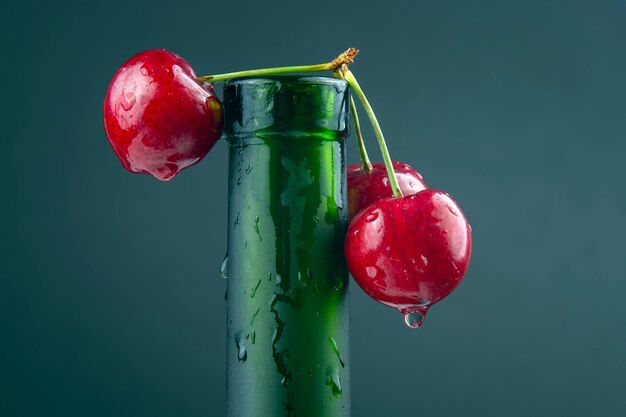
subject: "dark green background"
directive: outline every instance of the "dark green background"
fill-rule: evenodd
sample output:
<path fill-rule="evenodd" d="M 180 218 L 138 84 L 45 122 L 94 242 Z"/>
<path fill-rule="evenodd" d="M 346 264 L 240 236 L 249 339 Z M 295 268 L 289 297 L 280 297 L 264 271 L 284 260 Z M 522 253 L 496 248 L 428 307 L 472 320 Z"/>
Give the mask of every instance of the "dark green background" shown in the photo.
<path fill-rule="evenodd" d="M 108 82 L 118 66 L 137 51 L 161 46 L 184 56 L 200 75 L 254 67 L 321 62 L 352 45 L 362 50 L 353 69 L 377 111 L 394 157 L 422 171 L 429 185 L 449 191 L 462 206 L 474 229 L 474 256 L 465 280 L 455 293 L 433 308 L 421 330 L 408 330 L 397 313 L 368 299 L 355 285 L 352 289 L 352 379 L 354 416 L 614 416 L 626 414 L 626 276 L 626 198 L 623 162 L 626 152 L 626 1 L 536 1 L 294 2 L 122 2 L 42 2 L 3 0 L 0 6 L 2 57 L 2 203 L 0 311 L 0 416 L 222 416 L 225 412 L 225 349 L 235 345 L 225 340 L 225 283 L 217 273 L 225 251 L 227 151 L 224 141 L 199 165 L 166 184 L 124 171 L 109 147 L 102 128 L 101 105 Z M 349 143 L 350 161 L 358 159 L 354 142 Z M 371 153 L 376 155 L 372 133 L 367 130 Z"/>

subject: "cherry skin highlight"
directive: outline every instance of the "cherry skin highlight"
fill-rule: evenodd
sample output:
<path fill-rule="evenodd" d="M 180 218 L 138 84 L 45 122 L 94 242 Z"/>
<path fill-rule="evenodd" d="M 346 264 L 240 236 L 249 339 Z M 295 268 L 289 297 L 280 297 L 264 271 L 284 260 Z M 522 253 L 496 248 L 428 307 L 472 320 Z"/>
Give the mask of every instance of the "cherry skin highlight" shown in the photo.
<path fill-rule="evenodd" d="M 149 174 L 160 180 L 169 181 L 180 171 L 200 161 L 220 138 L 222 125 L 222 106 L 209 84 L 202 85 L 195 80 L 196 76 L 192 68 L 184 59 L 169 51 L 158 49 L 142 52 L 132 57 L 119 68 L 109 85 L 104 102 L 103 116 L 106 134 L 112 147 L 124 167 L 131 172 Z"/>
<path fill-rule="evenodd" d="M 348 229 L 345 246 L 345 255 L 350 272 L 361 288 L 374 299 L 386 305 L 400 310 L 406 319 L 412 313 L 419 313 L 421 319 L 415 323 L 406 322 L 413 327 L 419 326 L 428 308 L 448 295 L 461 281 L 467 269 L 471 254 L 471 229 L 459 207 L 446 193 L 431 188 L 403 198 L 390 198 L 379 200 L 356 215 Z"/>
<path fill-rule="evenodd" d="M 375 202 L 384 198 L 392 197 L 393 195 L 385 165 L 382 163 L 372 164 L 372 171 L 367 171 L 363 170 L 360 164 L 351 165 L 347 167 L 348 204 L 349 211 L 349 219 L 352 219 L 357 213 Z M 392 165 L 401 190 L 404 196 L 412 195 L 428 188 L 423 180 L 422 176 L 408 165 L 400 162 L 393 162 Z"/>

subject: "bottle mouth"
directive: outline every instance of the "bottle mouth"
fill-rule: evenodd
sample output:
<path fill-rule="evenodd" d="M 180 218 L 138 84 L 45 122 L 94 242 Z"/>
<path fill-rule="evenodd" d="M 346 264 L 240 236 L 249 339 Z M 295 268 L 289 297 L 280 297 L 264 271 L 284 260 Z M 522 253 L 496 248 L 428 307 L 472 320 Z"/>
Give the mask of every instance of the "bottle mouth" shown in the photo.
<path fill-rule="evenodd" d="M 343 89 L 347 88 L 347 82 L 344 80 L 332 77 L 325 76 L 303 75 L 278 75 L 276 76 L 250 77 L 240 77 L 231 79 L 225 83 L 225 88 L 229 85 L 252 84 L 258 84 L 263 85 L 267 84 L 290 83 L 294 83 L 308 85 L 319 85 L 317 84 L 335 86 Z"/>
<path fill-rule="evenodd" d="M 227 137 L 274 133 L 287 134 L 291 132 L 308 133 L 333 133 L 340 136 L 348 136 L 349 102 L 350 96 L 348 84 L 343 80 L 331 77 L 315 76 L 288 75 L 287 76 L 245 77 L 233 79 L 224 85 L 224 129 Z"/>

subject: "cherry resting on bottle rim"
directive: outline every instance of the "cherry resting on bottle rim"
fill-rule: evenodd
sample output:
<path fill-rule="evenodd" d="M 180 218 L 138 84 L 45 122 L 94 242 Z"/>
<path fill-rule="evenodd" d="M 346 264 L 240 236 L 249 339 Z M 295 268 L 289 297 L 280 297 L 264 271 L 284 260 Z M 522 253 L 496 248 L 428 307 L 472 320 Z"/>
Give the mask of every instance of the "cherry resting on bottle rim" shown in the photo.
<path fill-rule="evenodd" d="M 119 68 L 109 85 L 104 102 L 103 111 L 105 130 L 110 143 L 125 168 L 131 172 L 149 174 L 160 180 L 166 181 L 171 179 L 180 171 L 200 161 L 220 138 L 222 125 L 222 105 L 216 97 L 210 84 L 200 85 L 191 66 L 180 56 L 162 49 L 154 49 L 142 52 L 132 57 Z"/>

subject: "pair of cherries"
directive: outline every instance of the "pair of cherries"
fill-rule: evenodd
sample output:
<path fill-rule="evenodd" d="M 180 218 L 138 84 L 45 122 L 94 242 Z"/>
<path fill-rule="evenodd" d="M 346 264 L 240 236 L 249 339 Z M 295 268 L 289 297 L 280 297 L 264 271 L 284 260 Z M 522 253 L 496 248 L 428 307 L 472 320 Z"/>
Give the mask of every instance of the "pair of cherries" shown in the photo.
<path fill-rule="evenodd" d="M 393 166 L 403 197 L 394 198 L 384 164 L 374 164 L 370 170 L 357 165 L 348 167 L 348 196 L 350 223 L 345 244 L 345 256 L 352 276 L 368 295 L 381 303 L 400 310 L 409 326 L 418 328 L 429 307 L 449 294 L 460 282 L 467 268 L 471 252 L 471 230 L 461 210 L 447 194 L 427 187 L 420 174 L 405 164 L 394 162 Z M 132 57 L 119 68 L 109 85 L 104 104 L 104 123 L 107 136 L 115 152 L 126 169 L 132 172 L 150 174 L 162 181 L 171 180 L 178 172 L 200 161 L 214 145 L 222 133 L 222 106 L 210 84 L 200 82 L 189 64 L 176 54 L 163 50 L 148 50 Z"/>

